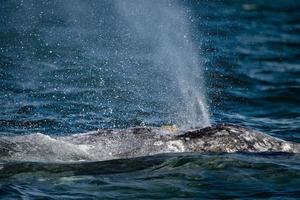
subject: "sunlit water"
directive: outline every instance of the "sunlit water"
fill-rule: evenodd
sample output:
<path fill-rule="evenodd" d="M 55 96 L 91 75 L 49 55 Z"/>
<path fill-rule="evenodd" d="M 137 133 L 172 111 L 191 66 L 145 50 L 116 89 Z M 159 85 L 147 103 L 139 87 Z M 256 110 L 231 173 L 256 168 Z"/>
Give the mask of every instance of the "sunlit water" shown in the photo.
<path fill-rule="evenodd" d="M 65 1 L 61 2 L 43 1 L 3 1 L 0 5 L 0 129 L 1 135 L 19 135 L 39 132 L 50 135 L 65 135 L 105 128 L 124 128 L 143 125 L 158 126 L 169 124 L 205 126 L 209 121 L 239 124 L 254 128 L 283 139 L 300 142 L 300 35 L 300 2 L 290 1 L 198 1 L 170 2 L 151 9 L 143 8 L 148 4 L 159 5 L 159 2 L 130 5 L 111 1 Z M 300 198 L 300 159 L 298 155 L 280 154 L 173 154 L 143 158 L 100 162 L 80 163 L 6 163 L 0 165 L 0 194 L 3 199 L 15 198 L 44 199 L 77 199 L 189 198 L 202 199 L 231 198 Z M 137 20 L 135 15 L 141 15 Z"/>

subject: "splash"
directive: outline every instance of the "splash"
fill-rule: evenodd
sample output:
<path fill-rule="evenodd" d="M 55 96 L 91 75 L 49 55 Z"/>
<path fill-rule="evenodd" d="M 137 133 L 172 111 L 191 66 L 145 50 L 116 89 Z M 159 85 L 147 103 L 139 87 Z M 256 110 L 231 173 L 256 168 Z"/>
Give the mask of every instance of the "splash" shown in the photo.
<path fill-rule="evenodd" d="M 165 75 L 165 79 L 173 79 L 179 92 L 179 97 L 177 103 L 175 112 L 176 123 L 182 128 L 199 126 L 201 127 L 210 125 L 209 110 L 205 97 L 205 92 L 201 61 L 197 47 L 195 45 L 197 42 L 193 40 L 189 26 L 192 20 L 190 11 L 178 5 L 173 1 L 116 1 L 116 7 L 121 16 L 125 19 L 130 29 L 134 30 L 137 36 L 142 42 L 151 46 L 150 57 L 153 64 L 153 70 L 158 70 Z"/>

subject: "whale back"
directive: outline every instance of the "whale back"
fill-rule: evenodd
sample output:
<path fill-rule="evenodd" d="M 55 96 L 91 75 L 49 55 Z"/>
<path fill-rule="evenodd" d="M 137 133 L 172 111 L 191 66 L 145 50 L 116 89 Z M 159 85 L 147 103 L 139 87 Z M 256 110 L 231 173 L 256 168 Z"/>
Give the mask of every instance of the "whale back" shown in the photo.
<path fill-rule="evenodd" d="M 0 137 L 0 160 L 7 161 L 73 161 L 84 160 L 95 161 L 146 156 L 148 156 L 165 153 L 194 152 L 224 152 L 228 153 L 237 152 L 277 152 L 300 153 L 300 149 L 299 144 L 286 141 L 276 138 L 258 131 L 235 125 L 225 124 L 218 124 L 203 128 L 198 128 L 186 130 L 167 130 L 163 128 L 153 127 L 138 127 L 126 129 L 117 129 L 101 130 L 68 136 L 58 137 L 51 137 L 40 133 L 13 137 Z"/>

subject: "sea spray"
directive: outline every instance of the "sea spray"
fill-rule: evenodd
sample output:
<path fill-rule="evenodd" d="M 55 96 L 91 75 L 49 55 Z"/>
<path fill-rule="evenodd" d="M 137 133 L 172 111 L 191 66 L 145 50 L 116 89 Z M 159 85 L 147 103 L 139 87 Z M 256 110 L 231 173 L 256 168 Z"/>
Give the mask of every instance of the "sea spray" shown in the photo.
<path fill-rule="evenodd" d="M 191 36 L 189 12 L 182 6 L 177 4 L 173 1 L 116 1 L 116 8 L 129 27 L 143 43 L 150 44 L 152 50 L 148 56 L 151 58 L 153 65 L 153 70 L 158 70 L 165 75 L 166 78 L 173 79 L 179 92 L 177 97 L 173 97 L 179 99 L 172 117 L 175 118 L 175 123 L 179 126 L 183 128 L 187 127 L 206 126 L 210 125 L 209 110 L 205 97 L 204 80 L 202 70 L 201 60 L 199 53 Z"/>

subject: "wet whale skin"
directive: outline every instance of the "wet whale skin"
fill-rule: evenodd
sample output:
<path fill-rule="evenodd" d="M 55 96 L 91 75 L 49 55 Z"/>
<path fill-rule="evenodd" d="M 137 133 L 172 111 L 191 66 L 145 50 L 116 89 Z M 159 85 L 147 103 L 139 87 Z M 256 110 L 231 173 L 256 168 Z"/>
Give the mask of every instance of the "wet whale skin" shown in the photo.
<path fill-rule="evenodd" d="M 110 160 L 115 159 L 148 156 L 167 153 L 196 152 L 222 152 L 226 153 L 241 152 L 275 152 L 300 153 L 300 145 L 296 143 L 286 141 L 279 139 L 258 131 L 235 125 L 227 124 L 217 124 L 204 128 L 198 128 L 186 130 L 171 130 L 155 127 L 137 127 L 126 129 L 112 129 L 102 130 L 62 137 L 52 137 L 40 133 L 21 136 L 9 137 L 1 137 L 0 142 L 0 154 L 1 160 L 12 161 L 83 161 L 81 160 L 93 161 Z"/>

